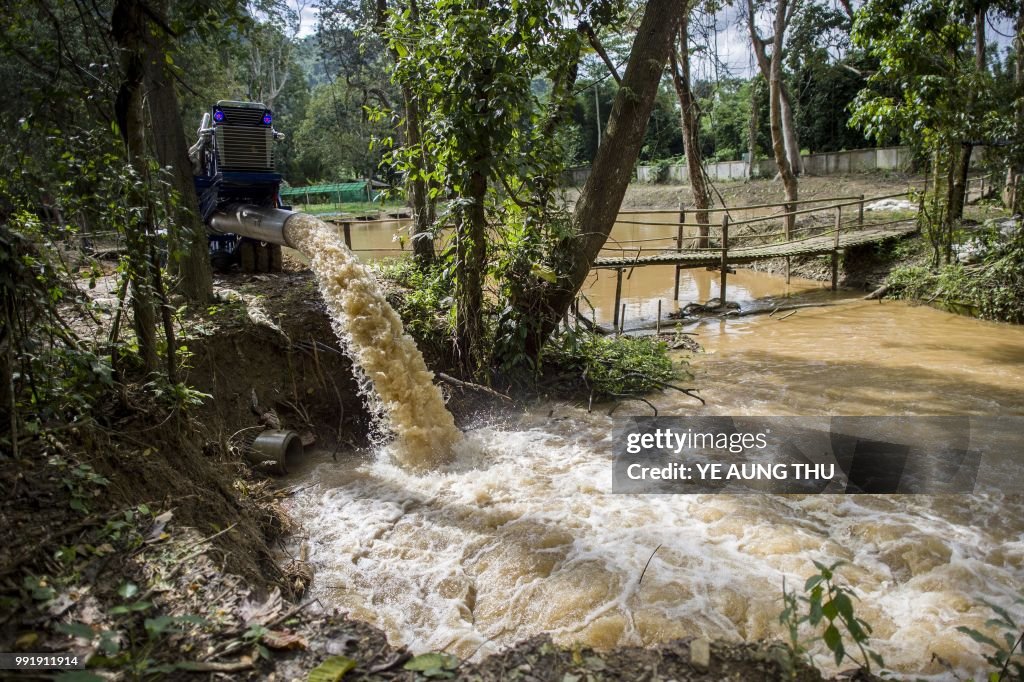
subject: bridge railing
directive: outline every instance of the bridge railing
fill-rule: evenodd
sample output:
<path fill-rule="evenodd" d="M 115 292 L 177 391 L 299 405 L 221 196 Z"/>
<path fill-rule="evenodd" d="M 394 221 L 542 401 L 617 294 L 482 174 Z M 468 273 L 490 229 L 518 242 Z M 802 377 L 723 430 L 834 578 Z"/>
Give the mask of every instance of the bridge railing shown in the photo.
<path fill-rule="evenodd" d="M 798 244 L 817 241 L 808 251 L 830 251 L 832 258 L 831 288 L 837 289 L 839 252 L 842 234 L 917 220 L 913 217 L 884 220 L 870 220 L 864 216 L 871 204 L 881 200 L 907 196 L 910 190 L 868 198 L 864 195 L 820 198 L 732 207 L 713 207 L 705 210 L 682 206 L 678 211 L 633 209 L 621 211 L 619 215 L 677 215 L 678 221 L 619 219 L 616 224 L 676 228 L 676 234 L 628 239 L 609 238 L 602 253 L 624 263 L 618 267 L 614 316 L 619 318 L 619 300 L 623 270 L 632 270 L 643 256 L 689 252 L 708 256 L 696 259 L 702 266 L 720 270 L 722 297 L 726 291 L 730 254 L 734 260 L 774 257 L 769 247 Z M 732 214 L 773 208 L 782 210 L 742 219 L 733 219 Z M 704 223 L 688 221 L 687 216 L 722 214 L 721 219 Z M 676 262 L 674 297 L 678 301 L 681 272 L 687 265 Z M 779 253 L 786 261 L 786 278 L 789 282 L 790 256 Z M 715 261 L 717 265 L 709 266 L 708 261 Z"/>

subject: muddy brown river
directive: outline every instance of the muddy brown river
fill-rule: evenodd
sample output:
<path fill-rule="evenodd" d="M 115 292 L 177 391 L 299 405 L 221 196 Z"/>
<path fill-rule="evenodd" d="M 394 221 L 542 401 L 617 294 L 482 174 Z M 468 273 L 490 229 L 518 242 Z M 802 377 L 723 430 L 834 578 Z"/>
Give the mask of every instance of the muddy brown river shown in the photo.
<path fill-rule="evenodd" d="M 569 404 L 548 404 L 472 425 L 451 466 L 419 476 L 396 466 L 386 446 L 373 453 L 312 454 L 292 478 L 302 489 L 290 502 L 290 512 L 306 527 L 317 578 L 312 591 L 327 604 L 382 627 L 391 639 L 418 652 L 444 649 L 462 656 L 485 655 L 543 631 L 565 644 L 579 642 L 594 646 L 646 645 L 693 634 L 735 640 L 784 637 L 778 622 L 782 584 L 799 585 L 815 571 L 811 561 L 847 560 L 840 577 L 856 589 L 856 612 L 875 627 L 872 645 L 897 674 L 954 679 L 932 656 L 941 656 L 963 676 L 981 676 L 984 648 L 955 630 L 960 624 L 983 629 L 991 614 L 983 600 L 999 603 L 1024 618 L 1016 599 L 1024 589 L 1024 497 L 998 494 L 928 496 L 612 495 L 610 444 L 613 422 L 605 408 L 592 412 Z M 804 309 L 785 319 L 765 315 L 687 325 L 706 350 L 686 359 L 708 407 L 674 392 L 651 397 L 663 414 L 793 415 L 1024 414 L 1024 328 L 983 322 L 905 303 L 848 301 L 829 307 Z M 742 271 L 730 279 L 729 298 L 745 305 L 771 305 L 787 295 L 801 301 L 832 297 L 819 284 Z M 654 316 L 645 300 L 661 296 L 668 311 L 674 268 L 637 269 L 623 289 L 628 321 Z M 682 303 L 717 296 L 717 279 L 712 272 L 684 271 Z M 587 292 L 601 322 L 611 319 L 607 277 L 601 277 Z M 615 415 L 647 413 L 643 404 L 626 403 Z M 830 661 L 820 643 L 813 649 L 825 669 Z M 640 584 L 638 579 L 653 550 L 660 545 Z"/>

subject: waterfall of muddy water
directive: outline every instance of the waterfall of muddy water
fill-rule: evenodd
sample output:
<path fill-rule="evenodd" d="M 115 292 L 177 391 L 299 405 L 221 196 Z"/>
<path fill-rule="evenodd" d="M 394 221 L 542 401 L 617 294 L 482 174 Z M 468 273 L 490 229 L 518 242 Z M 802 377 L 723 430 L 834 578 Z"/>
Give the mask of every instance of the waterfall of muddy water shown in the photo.
<path fill-rule="evenodd" d="M 311 266 L 317 276 L 320 290 L 331 312 L 334 329 L 365 379 L 360 382 L 371 405 L 378 407 L 396 436 L 392 452 L 402 464 L 417 471 L 430 468 L 449 460 L 453 446 L 463 438 L 444 402 L 443 397 L 412 338 L 405 334 L 401 320 L 382 294 L 372 274 L 347 248 L 337 230 L 312 217 L 298 214 L 288 222 L 289 239 L 311 259 Z M 372 386 L 372 392 L 365 389 L 367 380 Z"/>
<path fill-rule="evenodd" d="M 1024 613 L 1014 602 L 1024 586 L 1024 497 L 996 494 L 930 496 L 612 495 L 610 445 L 613 421 L 601 407 L 592 414 L 570 405 L 546 404 L 496 423 L 477 424 L 446 469 L 417 477 L 384 459 L 331 461 L 330 453 L 315 453 L 292 478 L 304 486 L 290 502 L 290 511 L 307 529 L 317 576 L 313 591 L 323 602 L 382 627 L 392 642 L 409 645 L 416 652 L 445 649 L 463 656 L 485 655 L 544 631 L 560 642 L 606 647 L 627 644 L 650 645 L 678 637 L 702 634 L 732 640 L 783 637 L 777 621 L 782 585 L 799 586 L 815 571 L 812 561 L 849 561 L 839 575 L 857 591 L 856 612 L 874 626 L 873 645 L 892 668 L 914 678 L 953 679 L 931 654 L 949 661 L 963 678 L 982 679 L 986 649 L 955 629 L 960 625 L 982 629 L 991 614 L 982 599 L 1008 607 L 1017 619 Z M 692 329 L 708 352 L 691 358 L 694 383 L 710 404 L 705 408 L 675 391 L 650 397 L 662 414 L 786 415 L 929 414 L 1024 414 L 1024 327 L 994 324 L 888 301 L 803 309 L 784 320 L 762 316 L 704 323 Z M 752 297 L 800 293 L 803 298 L 831 297 L 812 283 L 791 285 L 740 269 L 733 299 L 752 306 Z M 615 416 L 649 413 L 645 406 L 625 403 Z M 821 642 L 814 645 L 818 664 L 830 664 Z M 670 268 L 652 287 L 672 286 Z M 642 583 L 637 580 L 658 544 Z"/>

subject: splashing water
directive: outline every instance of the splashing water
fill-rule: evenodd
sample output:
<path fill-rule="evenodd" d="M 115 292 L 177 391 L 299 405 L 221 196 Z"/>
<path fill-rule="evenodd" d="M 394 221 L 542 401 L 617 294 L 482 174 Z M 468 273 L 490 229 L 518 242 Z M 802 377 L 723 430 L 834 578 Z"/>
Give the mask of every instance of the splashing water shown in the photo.
<path fill-rule="evenodd" d="M 393 453 L 402 465 L 410 469 L 425 470 L 438 466 L 451 458 L 453 446 L 463 438 L 444 402 L 443 397 L 412 338 L 405 333 L 401 319 L 382 294 L 372 273 L 351 253 L 335 230 L 314 217 L 297 214 L 288 221 L 288 240 L 310 258 L 319 283 L 319 288 L 332 314 L 332 326 L 356 365 L 363 393 L 373 410 L 384 419 L 396 436 Z"/>
<path fill-rule="evenodd" d="M 982 493 L 932 496 L 612 495 L 609 448 L 615 420 L 600 412 L 550 402 L 506 417 L 507 423 L 475 424 L 445 470 L 416 476 L 382 459 L 333 461 L 329 453 L 313 453 L 291 480 L 304 485 L 287 506 L 308 532 L 316 576 L 312 596 L 383 628 L 391 641 L 418 652 L 443 650 L 465 656 L 489 654 L 543 632 L 562 644 L 650 646 L 679 637 L 701 635 L 735 641 L 785 636 L 778 623 L 782 584 L 799 589 L 816 570 L 811 561 L 847 560 L 840 578 L 857 590 L 856 613 L 874 626 L 872 645 L 901 677 L 938 681 L 954 679 L 932 653 L 952 665 L 961 679 L 984 679 L 986 648 L 955 628 L 961 625 L 985 631 L 990 612 L 984 601 L 1007 606 L 1015 618 L 1024 617 L 1024 609 L 1014 603 L 1024 582 L 1024 500 L 1023 496 Z M 707 322 L 699 328 L 707 352 L 691 360 L 708 406 L 703 408 L 675 392 L 651 398 L 665 414 L 1021 414 L 1024 399 L 1024 328 L 990 324 L 900 303 L 863 303 L 802 313 L 783 322 L 766 317 Z M 811 646 L 818 663 L 836 672 L 820 639 Z"/>

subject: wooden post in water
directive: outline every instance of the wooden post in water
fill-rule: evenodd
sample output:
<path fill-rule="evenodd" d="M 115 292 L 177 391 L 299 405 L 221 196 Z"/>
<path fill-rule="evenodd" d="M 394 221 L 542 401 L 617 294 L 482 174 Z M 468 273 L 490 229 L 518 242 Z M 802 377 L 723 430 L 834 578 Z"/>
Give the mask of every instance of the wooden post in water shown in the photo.
<path fill-rule="evenodd" d="M 721 263 L 720 280 L 720 307 L 724 308 L 726 302 L 727 280 L 728 266 L 727 262 L 728 242 L 728 233 L 729 219 L 728 214 L 723 216 L 722 223 Z"/>
<path fill-rule="evenodd" d="M 625 320 L 625 316 L 626 304 L 622 302 L 621 307 L 620 323 L 619 330 L 618 329 L 620 336 L 624 332 Z"/>
<path fill-rule="evenodd" d="M 831 290 L 836 292 L 837 288 L 838 270 L 839 248 L 839 238 L 841 226 L 841 222 L 842 206 L 836 206 L 834 230 L 834 242 L 831 263 Z"/>
<path fill-rule="evenodd" d="M 620 313 L 620 306 L 622 282 L 623 270 L 622 268 L 616 268 L 616 282 L 613 317 L 613 329 L 619 329 Z"/>
<path fill-rule="evenodd" d="M 347 222 L 343 222 L 343 226 L 344 240 L 347 247 L 350 251 L 352 250 L 351 229 L 351 223 Z"/>
<path fill-rule="evenodd" d="M 661 325 L 662 301 L 659 297 L 657 307 L 656 334 L 656 335 L 660 335 Z"/>
<path fill-rule="evenodd" d="M 858 229 L 862 229 L 864 224 L 864 207 L 865 195 L 861 194 L 858 206 Z"/>
<path fill-rule="evenodd" d="M 679 223 L 677 231 L 676 246 L 678 252 L 682 252 L 682 247 L 684 228 L 682 223 L 684 223 L 686 214 L 684 205 L 680 202 L 679 211 Z M 679 292 L 681 273 L 681 265 L 677 264 L 675 268 L 674 295 L 674 300 L 679 301 Z"/>

